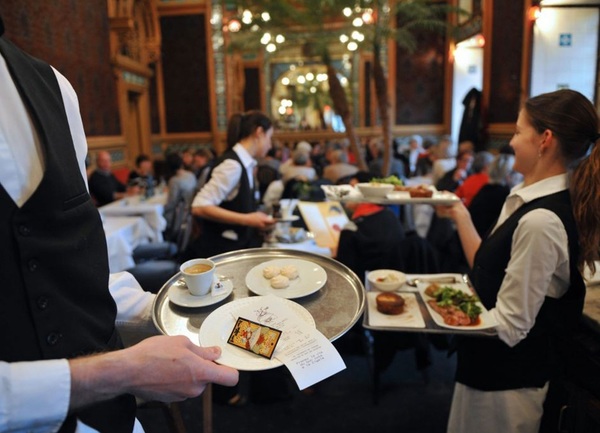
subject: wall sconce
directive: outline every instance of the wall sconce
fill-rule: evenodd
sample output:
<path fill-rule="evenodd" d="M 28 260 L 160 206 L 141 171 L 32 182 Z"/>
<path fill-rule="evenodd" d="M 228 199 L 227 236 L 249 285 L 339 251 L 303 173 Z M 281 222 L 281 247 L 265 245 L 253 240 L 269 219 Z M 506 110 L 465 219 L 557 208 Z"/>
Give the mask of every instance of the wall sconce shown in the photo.
<path fill-rule="evenodd" d="M 533 6 L 529 8 L 528 13 L 528 17 L 530 21 L 534 21 L 534 22 L 539 18 L 541 14 L 541 10 L 540 6 Z"/>

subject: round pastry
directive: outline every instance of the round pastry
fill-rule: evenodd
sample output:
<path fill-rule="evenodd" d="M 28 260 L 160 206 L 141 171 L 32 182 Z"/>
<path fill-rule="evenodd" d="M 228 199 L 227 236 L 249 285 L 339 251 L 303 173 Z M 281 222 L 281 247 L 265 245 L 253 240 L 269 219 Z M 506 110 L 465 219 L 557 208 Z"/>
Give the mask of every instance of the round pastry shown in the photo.
<path fill-rule="evenodd" d="M 404 310 L 405 301 L 401 296 L 395 293 L 391 292 L 380 293 L 380 294 L 376 296 L 376 300 L 377 310 L 383 314 L 394 315 L 401 314 Z"/>
<path fill-rule="evenodd" d="M 281 268 L 281 275 L 288 277 L 290 280 L 298 278 L 299 275 L 296 266 L 290 265 L 286 265 Z"/>
<path fill-rule="evenodd" d="M 423 185 L 420 185 L 420 186 L 409 188 L 409 192 L 410 196 L 414 198 L 414 197 L 427 198 L 432 197 L 433 193 L 433 191 L 429 188 Z"/>
<path fill-rule="evenodd" d="M 269 279 L 275 277 L 281 273 L 281 271 L 279 267 L 275 266 L 268 266 L 263 269 L 263 274 L 264 278 Z"/>
<path fill-rule="evenodd" d="M 281 289 L 285 288 L 289 286 L 289 278 L 285 276 L 281 275 L 280 275 L 273 277 L 270 281 L 271 287 L 275 289 Z"/>

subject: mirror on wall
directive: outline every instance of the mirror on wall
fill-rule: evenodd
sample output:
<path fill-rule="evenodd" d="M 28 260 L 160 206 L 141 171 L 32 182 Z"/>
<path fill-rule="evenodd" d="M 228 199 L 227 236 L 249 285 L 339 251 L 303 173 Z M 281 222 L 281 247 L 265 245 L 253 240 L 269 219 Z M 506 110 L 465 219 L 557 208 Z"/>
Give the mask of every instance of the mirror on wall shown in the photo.
<path fill-rule="evenodd" d="M 276 120 L 278 129 L 287 130 L 323 130 L 328 129 L 338 132 L 344 132 L 344 127 L 340 116 L 335 113 L 329 93 L 329 86 L 326 67 L 319 63 L 307 64 L 301 63 L 277 63 L 271 64 L 271 70 L 272 82 L 269 102 L 272 118 Z M 350 70 L 350 65 L 342 61 L 336 69 L 345 73 L 338 72 L 338 78 L 346 91 L 349 104 L 352 105 L 350 82 L 345 72 Z"/>

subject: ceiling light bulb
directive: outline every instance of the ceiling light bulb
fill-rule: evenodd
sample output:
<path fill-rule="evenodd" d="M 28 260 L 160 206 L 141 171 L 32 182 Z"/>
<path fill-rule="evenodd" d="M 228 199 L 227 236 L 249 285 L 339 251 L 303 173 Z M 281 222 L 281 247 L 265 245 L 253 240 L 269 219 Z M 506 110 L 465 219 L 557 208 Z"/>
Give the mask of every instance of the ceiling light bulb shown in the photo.
<path fill-rule="evenodd" d="M 352 15 L 352 9 L 348 7 L 345 7 L 342 12 L 344 16 L 349 17 Z"/>
<path fill-rule="evenodd" d="M 349 51 L 353 51 L 357 50 L 358 46 L 358 44 L 356 42 L 352 41 L 348 43 L 347 48 Z"/>
<path fill-rule="evenodd" d="M 232 19 L 228 24 L 228 30 L 232 32 L 237 32 L 241 29 L 241 25 L 240 21 L 236 19 Z"/>
<path fill-rule="evenodd" d="M 361 18 L 357 17 L 352 21 L 352 25 L 356 27 L 361 27 L 363 24 L 363 20 Z"/>
<path fill-rule="evenodd" d="M 280 44 L 284 42 L 285 42 L 285 37 L 283 35 L 279 34 L 278 34 L 275 39 L 276 43 L 280 43 Z"/>
<path fill-rule="evenodd" d="M 262 20 L 266 22 L 270 21 L 271 18 L 269 13 L 267 12 L 263 12 L 261 15 Z"/>
<path fill-rule="evenodd" d="M 271 43 L 270 43 L 266 46 L 266 50 L 271 53 L 275 51 L 277 49 L 275 44 Z"/>
<path fill-rule="evenodd" d="M 245 24 L 250 24 L 252 21 L 252 13 L 248 10 L 244 10 L 242 14 L 242 22 Z"/>
<path fill-rule="evenodd" d="M 347 35 L 343 34 L 341 35 L 340 35 L 339 39 L 341 43 L 346 43 L 349 39 Z"/>
<path fill-rule="evenodd" d="M 264 45 L 268 44 L 271 40 L 271 36 L 270 33 L 264 33 L 260 40 L 260 42 Z"/>

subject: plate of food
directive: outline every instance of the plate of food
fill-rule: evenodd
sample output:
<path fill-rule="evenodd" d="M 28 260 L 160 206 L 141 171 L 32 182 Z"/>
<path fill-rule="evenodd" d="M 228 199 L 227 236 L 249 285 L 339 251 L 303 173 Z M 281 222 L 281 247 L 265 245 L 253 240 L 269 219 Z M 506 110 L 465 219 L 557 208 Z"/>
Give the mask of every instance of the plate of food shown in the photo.
<path fill-rule="evenodd" d="M 217 346 L 221 348 L 221 357 L 214 362 L 244 371 L 258 371 L 271 369 L 281 366 L 282 362 L 277 359 L 277 347 L 272 358 L 268 359 L 228 343 L 240 314 L 247 314 L 248 308 L 265 309 L 265 297 L 260 296 L 237 299 L 222 306 L 213 311 L 203 322 L 198 333 L 198 341 L 201 346 Z M 280 298 L 271 298 L 268 302 L 272 307 L 275 302 L 286 312 L 286 317 L 299 320 L 314 328 L 316 327 L 314 319 L 308 310 L 295 302 Z M 285 317 L 278 320 L 284 322 Z M 285 334 L 285 327 L 281 331 Z"/>
<path fill-rule="evenodd" d="M 249 290 L 258 295 L 273 295 L 287 299 L 294 299 L 309 295 L 318 291 L 324 286 L 327 280 L 327 273 L 321 266 L 308 260 L 290 259 L 277 259 L 262 263 L 252 268 L 246 276 L 245 281 Z"/>
<path fill-rule="evenodd" d="M 394 191 L 388 193 L 385 197 L 389 200 L 401 203 L 416 203 L 440 205 L 449 205 L 460 201 L 460 198 L 451 192 L 445 191 L 438 191 L 435 187 L 427 185 L 418 185 L 414 186 L 408 186 L 396 187 Z"/>
<path fill-rule="evenodd" d="M 415 293 L 399 293 L 371 291 L 367 293 L 368 315 L 368 322 L 369 326 L 380 328 L 424 328 L 426 327 Z"/>
<path fill-rule="evenodd" d="M 459 330 L 481 330 L 495 327 L 497 323 L 466 284 L 462 283 L 450 284 L 426 283 L 418 283 L 419 292 L 432 318 L 437 325 L 441 327 Z"/>

